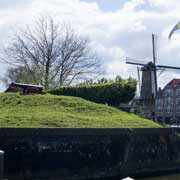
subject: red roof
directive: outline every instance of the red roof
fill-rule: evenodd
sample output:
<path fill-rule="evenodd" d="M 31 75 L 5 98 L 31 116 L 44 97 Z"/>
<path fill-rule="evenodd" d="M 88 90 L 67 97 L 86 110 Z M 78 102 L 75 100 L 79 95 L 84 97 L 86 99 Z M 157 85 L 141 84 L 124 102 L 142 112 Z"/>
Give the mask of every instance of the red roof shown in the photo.
<path fill-rule="evenodd" d="M 180 79 L 174 79 L 170 81 L 166 86 L 166 87 L 169 86 L 175 87 L 179 85 L 180 85 Z"/>
<path fill-rule="evenodd" d="M 166 88 L 167 87 L 175 88 L 176 86 L 180 86 L 180 79 L 172 79 L 162 90 L 161 87 L 158 91 L 157 98 L 161 98 L 163 96 L 163 92 Z"/>

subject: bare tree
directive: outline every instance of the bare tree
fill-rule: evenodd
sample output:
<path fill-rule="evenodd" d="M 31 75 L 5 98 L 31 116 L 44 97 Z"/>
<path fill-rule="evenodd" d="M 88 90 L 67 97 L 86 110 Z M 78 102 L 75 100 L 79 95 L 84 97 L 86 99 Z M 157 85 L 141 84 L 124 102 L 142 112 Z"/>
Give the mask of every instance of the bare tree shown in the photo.
<path fill-rule="evenodd" d="M 96 72 L 96 68 L 98 64 L 97 58 L 91 50 L 89 45 L 90 43 L 87 39 L 77 36 L 72 29 L 64 25 L 63 26 L 57 25 L 51 17 L 39 19 L 34 28 L 28 27 L 26 31 L 21 30 L 19 34 L 15 36 L 15 37 L 9 47 L 5 49 L 6 56 L 7 56 L 5 61 L 10 64 L 16 66 L 16 69 L 23 69 L 23 71 L 30 76 L 33 82 L 43 85 L 45 89 L 54 88 L 58 86 L 66 85 L 70 85 L 71 83 L 79 78 L 85 77 L 87 74 L 91 74 Z"/>
<path fill-rule="evenodd" d="M 31 76 L 29 71 L 24 67 L 9 67 L 6 72 L 3 78 L 0 79 L 5 85 L 6 86 L 8 86 L 10 82 L 18 82 L 32 84 L 36 84 L 36 81 L 33 80 L 35 79 Z M 34 72 L 34 76 L 36 73 L 37 72 Z M 37 75 L 37 77 L 36 80 L 38 77 Z M 40 77 L 39 78 L 40 80 Z"/>

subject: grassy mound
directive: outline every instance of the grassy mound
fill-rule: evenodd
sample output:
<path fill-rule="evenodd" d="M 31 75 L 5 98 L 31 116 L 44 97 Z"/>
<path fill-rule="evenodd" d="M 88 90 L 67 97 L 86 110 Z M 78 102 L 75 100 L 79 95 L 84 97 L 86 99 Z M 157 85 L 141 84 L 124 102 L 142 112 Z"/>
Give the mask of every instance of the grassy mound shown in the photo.
<path fill-rule="evenodd" d="M 141 118 L 133 114 L 128 113 L 120 111 L 114 108 L 99 104 L 94 103 L 80 98 L 72 97 L 49 95 L 50 94 L 42 95 L 21 95 L 14 93 L 0 93 L 0 127 L 17 127 L 21 128 L 26 127 L 34 127 L 38 128 L 49 127 L 72 128 L 140 128 L 159 127 L 161 126 L 151 121 Z"/>

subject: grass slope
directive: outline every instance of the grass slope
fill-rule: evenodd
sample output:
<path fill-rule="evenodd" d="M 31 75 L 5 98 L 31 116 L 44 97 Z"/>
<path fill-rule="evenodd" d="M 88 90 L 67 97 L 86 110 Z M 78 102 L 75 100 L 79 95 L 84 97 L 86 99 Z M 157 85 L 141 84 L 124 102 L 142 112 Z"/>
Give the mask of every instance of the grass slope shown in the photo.
<path fill-rule="evenodd" d="M 120 111 L 114 108 L 99 104 L 94 103 L 80 98 L 72 97 L 49 95 L 50 94 L 42 95 L 21 95 L 14 93 L 0 93 L 0 127 L 17 127 L 21 128 L 26 127 L 35 127 L 39 128 L 48 127 L 73 128 L 140 128 L 157 127 L 161 126 L 151 121 L 143 119 L 135 115 Z"/>

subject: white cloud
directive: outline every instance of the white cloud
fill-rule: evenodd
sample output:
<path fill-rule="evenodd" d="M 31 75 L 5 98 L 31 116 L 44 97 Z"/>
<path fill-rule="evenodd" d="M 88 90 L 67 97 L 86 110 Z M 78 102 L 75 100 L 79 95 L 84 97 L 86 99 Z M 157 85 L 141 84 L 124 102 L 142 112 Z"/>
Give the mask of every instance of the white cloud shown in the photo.
<path fill-rule="evenodd" d="M 136 67 L 126 65 L 124 60 L 126 56 L 139 59 L 152 60 L 151 33 L 157 33 L 159 37 L 158 54 L 158 59 L 159 63 L 180 66 L 180 47 L 179 42 L 180 36 L 180 32 L 173 35 L 172 40 L 168 40 L 168 34 L 171 29 L 180 19 L 180 1 L 176 0 L 169 1 L 159 0 L 130 0 L 124 4 L 121 8 L 113 12 L 105 12 L 100 9 L 97 3 L 89 3 L 78 0 L 28 0 L 24 1 L 20 0 L 14 0 L 15 3 L 8 7 L 8 2 L 2 6 L 0 13 L 0 38 L 3 43 L 8 43 L 12 34 L 16 31 L 17 27 L 25 27 L 26 24 L 32 24 L 39 16 L 47 13 L 54 17 L 57 21 L 62 22 L 66 21 L 74 27 L 76 31 L 80 34 L 89 36 L 96 50 L 103 61 L 106 68 L 106 73 L 110 75 L 119 74 L 123 77 L 127 77 L 130 75 L 136 77 Z M 164 85 L 165 83 L 164 79 L 174 78 L 178 77 L 178 72 L 172 72 L 170 77 L 169 73 L 165 73 L 159 78 L 160 85 Z M 0 70 L 4 72 L 4 66 Z M 0 1 L 0 6 L 3 4 Z M 3 46 L 1 42 L 0 47 Z"/>

